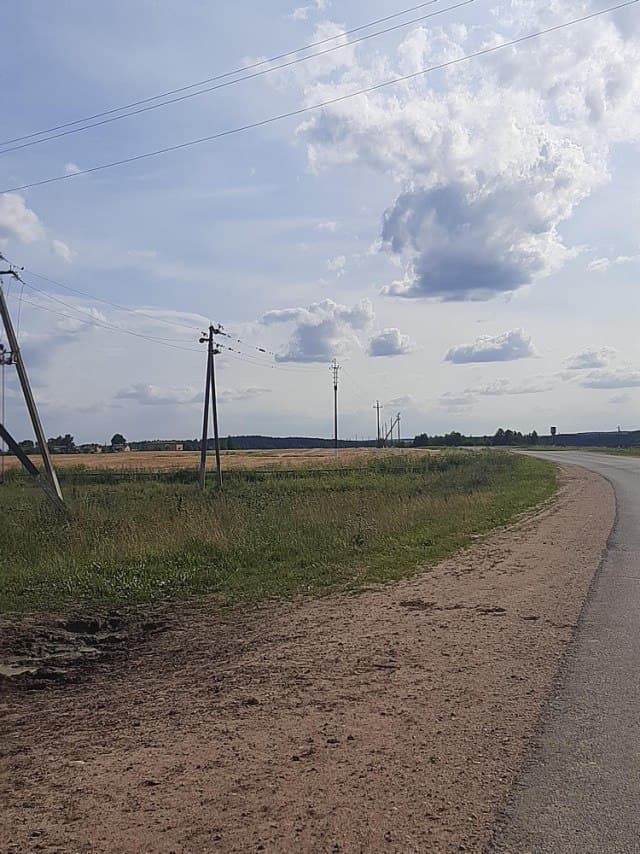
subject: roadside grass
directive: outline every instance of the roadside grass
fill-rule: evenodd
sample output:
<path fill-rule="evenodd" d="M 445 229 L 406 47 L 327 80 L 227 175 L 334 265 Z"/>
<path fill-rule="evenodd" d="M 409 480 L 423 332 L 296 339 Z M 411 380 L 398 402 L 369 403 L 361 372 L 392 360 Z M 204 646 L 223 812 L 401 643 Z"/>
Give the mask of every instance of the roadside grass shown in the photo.
<path fill-rule="evenodd" d="M 587 450 L 594 452 L 606 453 L 607 454 L 619 456 L 640 456 L 640 446 L 632 446 L 634 447 L 618 448 L 590 448 Z"/>
<path fill-rule="evenodd" d="M 319 593 L 397 579 L 412 574 L 467 545 L 472 537 L 504 524 L 549 498 L 557 487 L 553 463 L 507 453 L 457 451 L 404 462 L 390 458 L 353 472 L 302 473 L 291 479 L 229 480 L 222 495 L 213 489 L 202 494 L 194 484 L 174 480 L 124 483 L 67 484 L 65 489 L 72 516 L 63 520 L 29 482 L 16 474 L 0 487 L 4 511 L 0 520 L 0 612 L 65 609 L 72 606 L 123 605 L 214 593 L 221 604 L 249 603 L 271 597 Z"/>

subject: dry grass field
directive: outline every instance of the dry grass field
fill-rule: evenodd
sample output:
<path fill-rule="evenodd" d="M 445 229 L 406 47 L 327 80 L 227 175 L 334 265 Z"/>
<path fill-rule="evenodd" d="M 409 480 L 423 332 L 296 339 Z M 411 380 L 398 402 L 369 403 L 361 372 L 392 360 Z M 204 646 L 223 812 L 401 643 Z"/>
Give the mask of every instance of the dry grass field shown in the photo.
<path fill-rule="evenodd" d="M 296 449 L 284 450 L 222 451 L 222 464 L 224 469 L 289 468 L 304 466 L 323 468 L 339 465 L 364 463 L 377 457 L 399 453 L 421 455 L 430 452 L 424 449 L 393 449 L 358 448 L 340 450 L 337 459 L 333 449 Z M 199 468 L 200 452 L 181 451 L 133 451 L 121 453 L 55 455 L 54 460 L 55 468 L 78 467 L 97 470 L 128 470 L 169 471 Z M 19 466 L 18 460 L 13 455 L 4 459 L 7 469 Z M 215 466 L 215 454 L 209 451 L 208 465 Z M 37 466 L 39 458 L 34 457 Z"/>

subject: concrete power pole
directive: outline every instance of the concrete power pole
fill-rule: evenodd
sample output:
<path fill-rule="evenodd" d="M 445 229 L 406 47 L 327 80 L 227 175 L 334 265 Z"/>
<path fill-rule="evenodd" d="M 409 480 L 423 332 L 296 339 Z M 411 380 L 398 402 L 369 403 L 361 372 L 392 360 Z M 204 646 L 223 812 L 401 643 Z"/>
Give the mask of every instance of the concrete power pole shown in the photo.
<path fill-rule="evenodd" d="M 340 366 L 335 358 L 331 365 L 331 369 L 333 377 L 334 399 L 334 449 L 336 456 L 338 452 L 338 385 Z"/>
<path fill-rule="evenodd" d="M 377 447 L 380 448 L 381 446 L 381 436 L 380 415 L 381 405 L 378 399 L 373 408 L 376 409 L 377 419 Z"/>
<path fill-rule="evenodd" d="M 401 445 L 401 429 L 400 425 L 401 419 L 401 413 L 397 413 L 397 420 L 398 442 L 398 447 L 402 446 Z"/>
<path fill-rule="evenodd" d="M 18 458 L 29 475 L 43 490 L 58 509 L 65 511 L 65 504 L 56 473 L 51 458 L 48 446 L 19 346 L 0 279 L 0 314 L 9 345 L 9 353 L 3 350 L 3 363 L 15 365 L 18 377 L 44 466 L 45 475 L 40 472 L 6 428 L 4 424 L 0 424 L 0 435 L 12 451 Z M 0 275 L 11 275 L 19 281 L 19 275 L 12 269 L 0 271 Z"/>
<path fill-rule="evenodd" d="M 211 394 L 216 461 L 217 479 L 220 490 L 223 484 L 221 464 L 217 409 L 217 402 L 215 378 L 215 366 L 214 357 L 221 352 L 214 344 L 214 335 L 222 333 L 222 327 L 215 327 L 210 324 L 208 333 L 203 332 L 199 340 L 200 343 L 207 343 L 207 368 L 206 373 L 202 439 L 199 475 L 200 486 L 204 491 L 206 478 L 206 467 L 209 419 L 209 403 Z"/>

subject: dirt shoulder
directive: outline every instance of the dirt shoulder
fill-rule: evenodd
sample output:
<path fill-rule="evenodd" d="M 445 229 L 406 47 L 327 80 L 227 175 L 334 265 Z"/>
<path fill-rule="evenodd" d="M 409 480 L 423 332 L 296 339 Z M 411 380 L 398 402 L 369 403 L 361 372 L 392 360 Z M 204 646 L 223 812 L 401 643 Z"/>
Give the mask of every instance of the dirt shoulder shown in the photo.
<path fill-rule="evenodd" d="M 553 507 L 489 538 L 414 579 L 361 593 L 267 605 L 250 611 L 218 612 L 184 608 L 164 633 L 76 684 L 52 686 L 37 692 L 6 692 L 0 703 L 0 849 L 5 851 L 144 852 L 325 852 L 418 852 L 481 851 L 522 761 L 563 652 L 576 623 L 615 516 L 612 488 L 601 478 L 575 467 L 563 468 L 561 494 Z"/>

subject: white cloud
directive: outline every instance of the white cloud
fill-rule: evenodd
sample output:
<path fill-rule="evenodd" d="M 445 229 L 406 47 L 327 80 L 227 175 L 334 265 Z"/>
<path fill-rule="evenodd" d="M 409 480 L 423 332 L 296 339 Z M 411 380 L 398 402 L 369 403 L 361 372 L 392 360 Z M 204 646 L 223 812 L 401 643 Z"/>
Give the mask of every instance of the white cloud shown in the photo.
<path fill-rule="evenodd" d="M 415 350 L 415 346 L 410 337 L 401 333 L 399 329 L 395 328 L 385 328 L 370 339 L 368 347 L 368 352 L 370 356 L 377 357 L 403 355 L 411 352 Z"/>
<path fill-rule="evenodd" d="M 327 262 L 327 268 L 329 272 L 335 273 L 336 277 L 339 278 L 344 275 L 346 268 L 347 258 L 343 255 L 341 255 L 331 259 Z"/>
<path fill-rule="evenodd" d="M 609 347 L 602 347 L 600 348 L 590 348 L 582 351 L 568 358 L 565 362 L 566 368 L 571 371 L 575 371 L 602 368 L 607 367 L 617 358 L 617 351 Z"/>
<path fill-rule="evenodd" d="M 477 400 L 473 392 L 467 390 L 460 392 L 447 392 L 441 395 L 438 400 L 440 407 L 445 409 L 450 412 L 456 413 L 460 413 L 468 411 L 476 404 Z"/>
<path fill-rule="evenodd" d="M 315 231 L 334 233 L 338 227 L 338 223 L 335 221 L 324 221 L 318 223 L 315 227 Z"/>
<path fill-rule="evenodd" d="M 24 326 L 20 334 L 21 340 L 20 344 L 23 357 L 29 368 L 38 371 L 51 364 L 59 351 L 74 343 L 84 343 L 100 325 L 107 322 L 105 315 L 96 309 L 84 306 L 76 308 L 77 316 L 68 315 L 55 320 L 40 331 L 32 331 Z M 37 294 L 30 294 L 30 302 L 49 309 L 51 305 L 44 297 Z M 25 312 L 31 309 L 30 305 L 25 307 Z"/>
<path fill-rule="evenodd" d="M 77 252 L 71 249 L 67 244 L 60 240 L 54 239 L 51 243 L 51 248 L 52 252 L 63 260 L 66 264 L 71 264 L 77 255 Z"/>
<path fill-rule="evenodd" d="M 588 264 L 587 269 L 590 272 L 603 272 L 610 268 L 612 262 L 608 258 L 604 257 L 592 261 Z"/>
<path fill-rule="evenodd" d="M 522 329 L 516 329 L 497 336 L 481 336 L 473 344 L 455 346 L 450 349 L 445 356 L 445 360 L 457 364 L 463 364 L 483 362 L 496 362 L 511 361 L 535 356 L 536 352 L 531 339 Z"/>
<path fill-rule="evenodd" d="M 364 164 L 395 179 L 400 191 L 385 213 L 382 235 L 384 248 L 405 263 L 404 275 L 384 290 L 389 295 L 447 300 L 485 299 L 515 290 L 557 270 L 574 252 L 563 243 L 559 228 L 594 189 L 608 180 L 612 144 L 640 138 L 640 76 L 634 72 L 640 62 L 640 42 L 621 30 L 622 17 L 597 19 L 537 40 L 534 48 L 518 47 L 451 67 L 441 76 L 422 75 L 404 83 L 329 105 L 300 125 L 299 133 L 306 142 L 310 167 L 316 171 L 346 162 Z M 305 73 L 298 78 L 306 104 L 338 97 L 349 92 L 562 22 L 597 5 L 581 0 L 536 4 L 511 0 L 483 25 L 466 28 L 460 24 L 414 29 L 391 58 L 358 48 L 358 61 L 311 82 Z"/>
<path fill-rule="evenodd" d="M 5 193 L 0 195 L 0 242 L 4 242 L 9 239 L 16 239 L 24 243 L 31 243 L 44 238 L 44 229 L 36 213 L 27 207 L 24 197 L 16 193 Z"/>
<path fill-rule="evenodd" d="M 269 393 L 271 390 L 267 388 L 257 387 L 250 387 L 246 388 L 222 389 L 218 394 L 218 399 L 220 403 L 224 403 L 242 402 L 255 399 Z"/>
<path fill-rule="evenodd" d="M 482 396 L 504 396 L 534 394 L 545 392 L 551 390 L 554 385 L 553 381 L 549 378 L 541 377 L 534 377 L 519 381 L 515 381 L 507 379 L 501 379 L 467 390 Z"/>
<path fill-rule="evenodd" d="M 627 392 L 623 392 L 612 396 L 609 400 L 609 404 L 614 405 L 627 405 L 631 403 L 633 399 L 631 395 Z"/>
<path fill-rule="evenodd" d="M 348 351 L 359 343 L 356 333 L 366 330 L 373 322 L 374 316 L 372 304 L 368 299 L 364 299 L 351 308 L 337 303 L 329 298 L 305 308 L 294 308 L 268 311 L 262 318 L 262 323 L 269 325 L 284 323 L 294 323 L 295 327 L 285 352 L 276 356 L 277 361 L 314 362 L 325 362 Z"/>
<path fill-rule="evenodd" d="M 330 0 L 314 0 L 310 5 L 298 7 L 293 10 L 288 17 L 292 20 L 297 21 L 307 21 L 312 13 L 321 13 L 327 10 L 330 5 Z"/>
<path fill-rule="evenodd" d="M 592 261 L 588 264 L 587 269 L 590 272 L 603 272 L 612 267 L 635 262 L 640 260 L 640 254 L 636 255 L 620 255 L 613 259 L 603 257 Z"/>
<path fill-rule="evenodd" d="M 65 164 L 65 174 L 70 175 L 78 174 L 81 170 L 79 166 L 73 162 L 69 162 Z"/>
<path fill-rule="evenodd" d="M 390 408 L 395 409 L 416 409 L 419 405 L 419 401 L 412 395 L 402 395 L 402 396 L 389 400 L 385 405 Z"/>
<path fill-rule="evenodd" d="M 614 368 L 612 369 L 603 369 L 590 372 L 580 377 L 579 381 L 580 385 L 586 388 L 599 389 L 640 388 L 640 370 L 629 368 Z"/>
<path fill-rule="evenodd" d="M 487 397 L 510 396 L 542 393 L 553 389 L 553 379 L 546 377 L 532 377 L 517 381 L 503 378 L 492 382 L 468 388 L 455 392 L 448 392 L 441 395 L 438 400 L 441 407 L 451 412 L 466 412 L 475 406 L 478 402 L 478 398 Z"/>
<path fill-rule="evenodd" d="M 137 383 L 118 391 L 115 396 L 118 399 L 133 400 L 144 406 L 153 405 L 181 405 L 195 403 L 202 399 L 202 390 L 198 390 L 190 386 L 163 388 L 154 384 Z"/>

